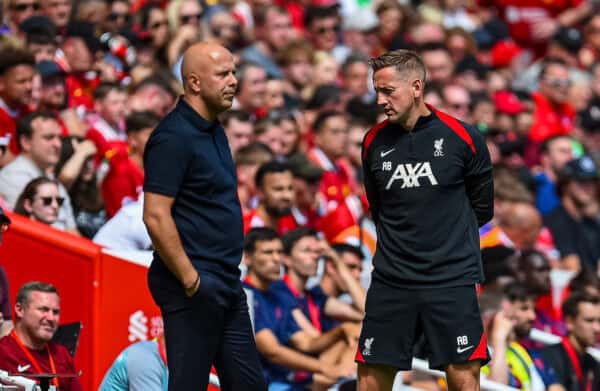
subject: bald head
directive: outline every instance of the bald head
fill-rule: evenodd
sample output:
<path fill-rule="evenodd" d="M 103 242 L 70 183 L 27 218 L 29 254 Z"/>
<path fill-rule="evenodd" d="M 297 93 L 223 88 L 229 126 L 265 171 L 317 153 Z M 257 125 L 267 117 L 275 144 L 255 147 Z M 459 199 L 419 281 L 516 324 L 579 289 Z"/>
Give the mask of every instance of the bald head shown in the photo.
<path fill-rule="evenodd" d="M 527 249 L 533 247 L 542 226 L 541 216 L 535 207 L 529 203 L 519 202 L 512 205 L 507 212 L 504 218 L 500 221 L 501 227 L 519 249 Z"/>
<path fill-rule="evenodd" d="M 208 74 L 211 69 L 220 64 L 234 61 L 233 56 L 229 50 L 222 46 L 214 43 L 200 42 L 189 47 L 184 53 L 182 63 L 182 73 L 184 90 L 187 92 L 189 88 L 188 81 L 189 77 L 193 74 L 200 76 Z"/>
<path fill-rule="evenodd" d="M 184 95 L 187 102 L 202 116 L 212 122 L 218 115 L 232 106 L 237 87 L 237 80 L 235 76 L 235 62 L 232 54 L 225 48 L 217 44 L 204 42 L 193 45 L 186 50 L 183 57 L 182 68 Z"/>

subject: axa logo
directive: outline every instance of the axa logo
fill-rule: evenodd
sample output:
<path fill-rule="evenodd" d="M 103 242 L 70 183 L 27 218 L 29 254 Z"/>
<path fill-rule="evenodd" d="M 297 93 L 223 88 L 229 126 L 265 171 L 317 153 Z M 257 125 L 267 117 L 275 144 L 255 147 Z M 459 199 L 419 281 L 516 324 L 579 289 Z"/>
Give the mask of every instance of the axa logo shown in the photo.
<path fill-rule="evenodd" d="M 419 180 L 421 178 L 426 178 L 432 186 L 439 184 L 433 173 L 431 167 L 430 162 L 420 162 L 413 164 L 409 163 L 405 164 L 398 164 L 395 170 L 389 180 L 385 188 L 387 190 L 389 190 L 396 180 L 401 180 L 402 182 L 401 188 L 413 188 L 422 186 Z"/>

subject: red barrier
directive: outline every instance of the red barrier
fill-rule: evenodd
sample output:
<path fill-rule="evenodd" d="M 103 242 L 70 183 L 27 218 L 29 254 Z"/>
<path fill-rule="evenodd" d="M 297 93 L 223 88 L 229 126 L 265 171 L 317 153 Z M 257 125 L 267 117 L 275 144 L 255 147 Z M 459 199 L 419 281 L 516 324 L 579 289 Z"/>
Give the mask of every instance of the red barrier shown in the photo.
<path fill-rule="evenodd" d="M 7 213 L 12 221 L 10 229 L 3 237 L 3 244 L 0 248 L 0 263 L 4 266 L 9 280 L 11 305 L 13 305 L 18 288 L 26 282 L 36 280 L 52 283 L 58 288 L 61 299 L 61 324 L 80 320 L 83 324 L 79 345 L 75 359 L 77 367 L 83 371 L 81 381 L 85 390 L 97 390 L 104 374 L 119 353 L 127 346 L 136 341 L 150 339 L 162 333 L 162 318 L 149 293 L 146 280 L 147 267 L 103 253 L 101 248 L 90 241 L 53 229 L 20 216 Z"/>

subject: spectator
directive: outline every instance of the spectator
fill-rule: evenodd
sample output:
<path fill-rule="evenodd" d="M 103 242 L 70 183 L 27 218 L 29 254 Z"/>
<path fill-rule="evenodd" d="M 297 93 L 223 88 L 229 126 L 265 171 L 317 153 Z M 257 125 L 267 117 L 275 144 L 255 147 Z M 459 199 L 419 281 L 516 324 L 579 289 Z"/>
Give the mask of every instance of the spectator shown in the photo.
<path fill-rule="evenodd" d="M 53 178 L 55 168 L 59 160 L 61 151 L 60 126 L 53 116 L 45 113 L 32 113 L 20 119 L 17 128 L 17 137 L 22 151 L 16 159 L 0 171 L 0 191 L 9 205 L 14 207 L 18 197 L 26 186 L 31 180 L 41 176 Z M 65 187 L 59 183 L 59 195 L 65 199 L 59 210 L 58 219 L 53 226 L 73 233 L 77 233 L 71 202 Z"/>
<path fill-rule="evenodd" d="M 302 329 L 320 333 L 330 330 L 336 326 L 339 321 L 357 322 L 362 320 L 363 312 L 333 297 L 326 296 L 319 286 L 309 289 L 305 288 L 309 278 L 317 275 L 318 261 L 323 254 L 324 245 L 319 241 L 316 231 L 307 228 L 301 227 L 291 231 L 282 237 L 284 245 L 284 257 L 285 273 L 282 281 L 276 283 L 272 286 L 280 300 L 301 309 L 308 322 L 298 322 Z M 357 298 L 357 306 L 361 306 L 358 296 Z M 331 254 L 328 249 L 327 255 Z"/>
<path fill-rule="evenodd" d="M 262 117 L 265 113 L 263 112 L 265 103 L 267 75 L 264 69 L 257 64 L 253 63 L 244 63 L 238 67 L 236 75 L 238 79 L 238 90 L 236 96 L 236 102 L 235 107 L 244 111 L 253 116 Z"/>
<path fill-rule="evenodd" d="M 10 293 L 8 281 L 4 268 L 0 265 L 0 338 L 1 338 L 9 334 L 13 327 L 12 314 L 10 304 Z M 2 244 L 2 237 L 3 233 L 7 232 L 12 221 L 5 215 L 1 207 L 0 209 L 0 247 Z"/>
<path fill-rule="evenodd" d="M 326 111 L 320 114 L 316 119 L 313 126 L 315 135 L 314 142 L 314 148 L 310 150 L 308 155 L 311 160 L 321 168 L 324 172 L 321 182 L 320 190 L 321 196 L 327 201 L 327 210 L 330 211 L 335 209 L 346 200 L 344 199 L 351 195 L 352 189 L 351 179 L 352 175 L 340 166 L 339 161 L 344 155 L 347 143 L 348 131 L 348 124 L 346 115 L 340 112 Z"/>
<path fill-rule="evenodd" d="M 491 247 L 497 245 L 502 245 L 520 250 L 525 250 L 534 248 L 542 227 L 542 221 L 539 213 L 532 204 L 524 202 L 517 202 L 509 206 L 501 217 L 496 220 L 497 226 L 488 231 L 481 234 L 481 244 L 482 248 Z"/>
<path fill-rule="evenodd" d="M 556 372 L 557 380 L 567 390 L 591 390 L 600 389 L 600 365 L 590 354 L 586 352 L 586 348 L 596 345 L 600 332 L 600 300 L 595 296 L 590 296 L 584 293 L 574 293 L 563 303 L 563 313 L 567 328 L 567 336 L 563 338 L 561 343 L 546 347 L 542 352 L 543 357 Z"/>
<path fill-rule="evenodd" d="M 297 225 L 316 229 L 324 212 L 322 206 L 319 201 L 318 192 L 320 182 L 323 172 L 320 168 L 310 162 L 303 153 L 297 153 L 290 157 L 288 161 L 291 166 L 294 178 L 293 185 L 295 196 L 295 204 L 292 208 L 292 215 Z"/>
<path fill-rule="evenodd" d="M 276 5 L 270 4 L 259 8 L 255 14 L 256 32 L 256 42 L 242 51 L 241 56 L 243 61 L 259 64 L 267 73 L 267 77 L 279 79 L 284 75 L 275 62 L 275 55 L 280 51 L 289 43 L 292 38 L 293 34 L 290 17 L 286 9 Z"/>
<path fill-rule="evenodd" d="M 107 17 L 104 21 L 103 30 L 112 34 L 117 34 L 124 30 L 129 24 L 131 19 L 130 10 L 130 6 L 129 2 L 121 0 L 114 0 L 109 3 L 109 11 Z"/>
<path fill-rule="evenodd" d="M 32 220 L 41 222 L 45 224 L 52 225 L 57 221 L 59 209 L 65 200 L 59 194 L 58 184 L 55 180 L 44 177 L 39 177 L 28 183 L 16 202 L 15 209 L 15 213 L 28 217 Z"/>
<path fill-rule="evenodd" d="M 40 5 L 39 1 L 9 0 L 6 3 L 3 9 L 6 13 L 5 17 L 6 25 L 2 25 L 4 32 L 18 33 L 20 24 L 28 18 L 35 15 L 39 15 L 40 11 Z"/>
<path fill-rule="evenodd" d="M 286 45 L 280 52 L 278 56 L 278 62 L 284 74 L 287 86 L 286 89 L 287 100 L 292 100 L 296 107 L 299 102 L 299 98 L 303 89 L 311 80 L 313 73 L 312 63 L 313 53 L 313 48 L 307 41 L 301 40 L 293 40 Z"/>
<path fill-rule="evenodd" d="M 60 32 L 62 34 L 67 26 L 68 23 L 71 16 L 72 6 L 71 0 L 40 0 L 41 9 L 41 13 L 51 19 L 52 21 Z"/>
<path fill-rule="evenodd" d="M 110 219 L 120 209 L 124 202 L 137 199 L 143 185 L 144 173 L 143 155 L 145 146 L 150 135 L 159 122 L 161 118 L 148 111 L 143 112 L 134 112 L 126 118 L 127 147 L 115 146 L 109 152 L 110 157 L 108 160 L 110 168 L 101 186 L 104 201 L 107 215 Z"/>
<path fill-rule="evenodd" d="M 253 141 L 253 124 L 249 114 L 240 110 L 229 110 L 222 114 L 220 120 L 225 130 L 232 155 L 235 156 L 239 149 L 248 145 Z"/>
<path fill-rule="evenodd" d="M 148 110 L 161 117 L 165 116 L 175 103 L 176 93 L 171 86 L 169 79 L 159 74 L 154 74 L 144 79 L 136 85 L 132 87 L 127 103 L 129 112 L 136 111 L 140 112 Z"/>
<path fill-rule="evenodd" d="M 536 206 L 542 215 L 546 215 L 560 205 L 560 200 L 556 191 L 556 183 L 558 176 L 564 168 L 565 164 L 573 159 L 573 149 L 572 144 L 573 140 L 567 136 L 558 135 L 550 137 L 543 142 L 540 147 L 541 157 L 541 167 L 542 171 L 536 175 L 537 188 L 536 191 Z"/>
<path fill-rule="evenodd" d="M 106 221 L 105 204 L 100 191 L 97 171 L 92 158 L 95 149 L 93 145 L 88 139 L 78 143 L 76 140 L 66 138 L 63 143 L 62 161 L 66 161 L 59 170 L 59 178 L 69 177 L 69 181 L 64 183 L 69 183 L 69 194 L 78 231 L 86 238 L 92 238 L 98 230 Z M 67 172 L 72 170 L 72 174 Z"/>
<path fill-rule="evenodd" d="M 550 59 L 543 64 L 539 77 L 539 90 L 532 95 L 535 104 L 534 119 L 529 135 L 530 140 L 537 144 L 552 136 L 557 135 L 566 135 L 570 134 L 574 121 L 575 112 L 567 100 L 568 89 L 571 83 L 569 77 L 568 68 L 563 61 Z"/>
<path fill-rule="evenodd" d="M 170 35 L 166 13 L 157 2 L 148 2 L 140 9 L 138 14 L 137 14 L 142 31 L 148 34 L 150 42 L 149 46 L 152 50 L 148 55 L 153 59 L 157 59 L 162 66 L 167 66 L 166 48 L 169 41 Z"/>
<path fill-rule="evenodd" d="M 125 123 L 127 95 L 126 91 L 121 87 L 114 83 L 105 83 L 100 85 L 95 89 L 94 96 L 94 113 L 90 113 L 86 119 L 90 127 L 87 133 L 86 137 L 94 142 L 98 150 L 99 155 L 103 157 L 107 151 L 111 148 L 111 143 L 116 142 L 123 142 L 126 140 Z"/>
<path fill-rule="evenodd" d="M 274 156 L 271 150 L 265 144 L 254 142 L 239 149 L 234 156 L 235 163 L 238 182 L 238 193 L 240 200 L 243 209 L 254 208 L 257 204 L 255 180 L 256 172 L 260 166 L 272 160 Z"/>
<path fill-rule="evenodd" d="M 299 124 L 294 113 L 284 110 L 280 110 L 278 111 L 271 111 L 271 117 L 278 118 L 281 131 L 282 153 L 283 156 L 289 157 L 306 149 L 302 137 Z"/>
<path fill-rule="evenodd" d="M 268 79 L 266 86 L 265 106 L 265 110 L 269 113 L 284 109 L 285 105 L 284 88 L 284 82 L 280 79 L 270 78 L 272 79 Z"/>
<path fill-rule="evenodd" d="M 600 176 L 595 164 L 590 157 L 585 156 L 567 163 L 558 179 L 557 190 L 561 203 L 553 212 L 545 216 L 544 222 L 551 232 L 563 260 L 568 264 L 575 264 L 577 268 L 590 268 L 590 270 L 597 270 L 600 257 L 600 249 L 597 245 L 600 239 L 600 226 L 598 222 L 599 210 L 597 188 L 597 182 Z"/>
<path fill-rule="evenodd" d="M 527 350 L 522 344 L 523 339 L 527 339 L 532 328 L 536 315 L 534 309 L 536 297 L 535 293 L 531 292 L 526 285 L 519 283 L 513 283 L 504 289 L 502 310 L 498 311 L 494 318 L 490 335 L 490 341 L 493 352 L 492 359 L 483 372 L 487 374 L 489 379 L 516 388 L 537 391 L 549 390 L 560 391 L 564 389 L 558 385 L 554 371 L 532 352 Z"/>
<path fill-rule="evenodd" d="M 60 305 L 58 292 L 53 285 L 41 282 L 34 281 L 24 284 L 18 291 L 14 308 L 15 316 L 15 323 L 14 330 L 7 336 L 0 339 L 0 367 L 12 373 L 18 373 L 24 376 L 42 373 L 53 373 L 77 375 L 74 361 L 65 347 L 51 341 L 57 329 L 60 317 Z M 56 377 L 49 382 L 62 391 L 79 391 L 83 389 L 77 377 Z"/>
<path fill-rule="evenodd" d="M 255 183 L 258 194 L 258 204 L 256 208 L 249 211 L 244 215 L 244 231 L 247 232 L 252 228 L 257 227 L 268 227 L 277 231 L 283 234 L 295 228 L 296 224 L 293 218 L 290 214 L 294 202 L 293 179 L 291 168 L 288 164 L 282 163 L 275 161 L 264 163 L 256 172 Z"/>
<path fill-rule="evenodd" d="M 282 135 L 282 131 L 280 125 L 280 118 L 264 118 L 257 121 L 254 127 L 254 137 L 256 141 L 268 146 L 271 151 L 278 157 L 282 157 L 284 154 L 284 143 Z"/>
<path fill-rule="evenodd" d="M 247 233 L 244 246 L 244 253 L 248 268 L 248 274 L 244 280 L 244 287 L 252 292 L 255 338 L 263 366 L 263 372 L 272 389 L 292 389 L 303 388 L 313 382 L 319 386 L 331 386 L 339 376 L 345 375 L 349 371 L 326 359 L 323 353 L 319 359 L 307 354 L 320 353 L 331 348 L 335 343 L 342 342 L 349 328 L 339 328 L 317 337 L 311 337 L 301 330 L 294 318 L 293 311 L 300 311 L 293 306 L 286 306 L 286 302 L 281 302 L 271 289 L 272 284 L 280 279 L 280 269 L 282 264 L 283 244 L 276 232 L 268 228 L 254 228 Z"/>
<path fill-rule="evenodd" d="M 39 111 L 55 113 L 57 116 L 66 105 L 65 73 L 55 62 L 44 60 L 37 63 L 36 67 L 41 77 L 42 83 L 41 98 L 37 108 Z"/>
<path fill-rule="evenodd" d="M 309 6 L 305 11 L 304 19 L 305 31 L 307 39 L 311 42 L 315 49 L 331 53 L 337 45 L 337 34 L 340 30 L 340 20 L 336 6 L 323 7 L 315 6 Z"/>
<path fill-rule="evenodd" d="M 168 384 L 168 370 L 166 364 L 166 353 L 164 341 L 164 337 L 161 336 L 151 341 L 140 341 L 129 346 L 119 354 L 112 365 L 105 374 L 99 389 L 101 391 L 164 391 Z"/>
<path fill-rule="evenodd" d="M 32 97 L 32 82 L 35 70 L 34 68 L 35 62 L 33 56 L 27 52 L 19 49 L 8 48 L 0 49 L 0 136 L 10 135 L 10 146 L 9 151 L 5 153 L 0 161 L 0 168 L 6 166 L 19 152 L 16 132 L 17 119 L 27 113 L 27 105 L 31 103 Z"/>
<path fill-rule="evenodd" d="M 447 84 L 451 82 L 454 72 L 454 65 L 448 48 L 441 43 L 431 43 L 425 45 L 420 48 L 420 53 L 426 68 L 428 82 L 429 81 L 443 84 Z"/>
<path fill-rule="evenodd" d="M 25 43 L 28 51 L 34 55 L 36 63 L 44 60 L 53 62 L 57 47 L 56 36 L 56 28 L 53 22 L 48 18 L 44 16 L 33 16 L 26 19 L 20 26 L 21 31 L 25 34 Z"/>
<path fill-rule="evenodd" d="M 353 175 L 351 176 L 351 180 L 357 183 L 363 183 L 362 160 L 361 150 L 362 148 L 362 141 L 366 133 L 370 128 L 368 124 L 360 120 L 352 120 L 348 126 L 348 139 L 345 156 L 347 157 L 350 164 Z"/>
<path fill-rule="evenodd" d="M 326 296 L 337 298 L 343 301 L 350 301 L 353 307 L 359 311 L 364 312 L 364 307 L 366 296 L 366 291 L 360 284 L 360 279 L 362 271 L 363 254 L 360 248 L 344 243 L 337 243 L 330 246 L 324 241 L 322 241 L 323 249 L 325 256 L 325 262 L 324 273 L 320 285 L 323 292 Z"/>
<path fill-rule="evenodd" d="M 349 56 L 341 67 L 341 71 L 344 88 L 351 94 L 372 101 L 374 100 L 374 95 L 370 93 L 368 85 L 369 73 L 369 67 L 367 59 L 363 56 L 354 54 Z"/>

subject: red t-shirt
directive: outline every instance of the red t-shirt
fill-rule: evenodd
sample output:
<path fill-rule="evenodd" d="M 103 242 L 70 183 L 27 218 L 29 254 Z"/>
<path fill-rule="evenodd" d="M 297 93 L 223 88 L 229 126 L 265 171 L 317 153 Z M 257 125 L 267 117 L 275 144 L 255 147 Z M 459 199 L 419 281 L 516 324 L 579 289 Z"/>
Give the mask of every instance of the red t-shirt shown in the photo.
<path fill-rule="evenodd" d="M 64 346 L 51 342 L 48 343 L 48 350 L 37 351 L 26 348 L 30 354 L 37 362 L 33 364 L 11 334 L 0 339 L 0 368 L 7 371 L 12 374 L 20 373 L 25 377 L 29 374 L 35 374 L 40 373 L 35 369 L 37 364 L 43 373 L 53 373 L 47 351 L 51 354 L 55 367 L 56 373 L 63 374 L 76 374 L 77 372 L 72 358 Z M 81 391 L 83 390 L 78 378 L 65 378 L 58 379 L 60 391 Z"/>
<path fill-rule="evenodd" d="M 539 93 L 533 93 L 532 97 L 535 104 L 533 123 L 529 133 L 530 140 L 534 142 L 539 143 L 552 136 L 559 135 L 566 135 L 570 134 L 574 126 L 575 112 L 574 108 L 568 103 L 564 103 L 554 107 L 544 96 Z"/>
<path fill-rule="evenodd" d="M 575 7 L 582 3 L 583 0 L 479 0 L 480 4 L 486 6 L 496 6 L 499 10 L 500 17 L 508 24 L 511 37 L 520 45 L 529 47 L 542 45 L 545 46 L 548 42 L 534 42 L 532 35 L 532 25 L 537 23 L 548 22 L 567 9 Z"/>
<path fill-rule="evenodd" d="M 109 218 L 115 215 L 122 206 L 124 199 L 128 198 L 135 201 L 142 189 L 144 178 L 144 171 L 133 160 L 129 158 L 126 144 L 114 144 L 112 148 L 107 151 L 105 155 L 109 163 L 110 168 L 108 173 L 101 184 L 101 189 L 106 211 Z"/>

